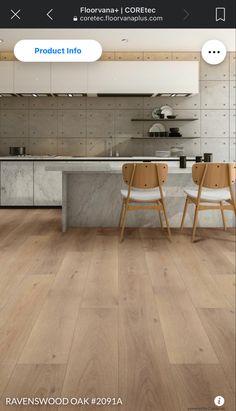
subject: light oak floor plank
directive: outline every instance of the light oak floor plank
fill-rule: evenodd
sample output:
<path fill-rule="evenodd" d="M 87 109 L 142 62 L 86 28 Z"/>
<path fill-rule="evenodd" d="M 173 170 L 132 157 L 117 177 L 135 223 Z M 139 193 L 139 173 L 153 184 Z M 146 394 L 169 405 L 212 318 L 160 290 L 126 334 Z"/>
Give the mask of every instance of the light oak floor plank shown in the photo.
<path fill-rule="evenodd" d="M 0 366 L 0 399 L 3 393 L 6 387 L 14 369 L 14 364 L 5 364 L 1 363 Z"/>
<path fill-rule="evenodd" d="M 118 315 L 117 308 L 81 308 L 79 314 L 71 351 L 69 358 L 66 376 L 64 382 L 62 395 L 68 397 L 97 397 L 118 397 Z M 99 407 L 90 406 L 86 406 L 86 410 L 90 411 L 95 408 L 99 410 Z M 68 406 L 66 409 L 70 411 L 74 410 L 74 406 Z M 112 407 L 104 407 L 106 411 Z M 65 409 L 60 406 L 60 410 Z M 84 408 L 79 406 L 79 410 Z"/>
<path fill-rule="evenodd" d="M 96 237 L 94 249 L 91 258 L 91 262 L 89 270 L 82 303 L 82 307 L 112 307 L 117 306 L 118 302 L 118 254 L 117 256 L 118 239 L 117 235 L 109 236 L 104 236 L 100 235 Z"/>
<path fill-rule="evenodd" d="M 50 289 L 45 303 L 35 324 L 26 345 L 18 362 L 25 364 L 62 364 L 67 363 L 80 303 L 84 288 L 90 261 L 90 257 L 89 253 L 75 252 L 68 252 L 65 257 L 55 280 Z"/>
<path fill-rule="evenodd" d="M 9 255 L 4 254 L 3 262 L 1 260 L 0 271 L 1 280 L 0 283 L 0 309 L 7 303 L 11 295 L 18 291 L 20 285 L 24 278 L 32 273 L 34 269 L 35 265 L 41 254 L 41 251 L 45 246 L 48 242 L 49 235 L 47 236 L 31 236 L 25 241 L 24 241 L 20 247 Z"/>
<path fill-rule="evenodd" d="M 218 360 L 200 320 L 195 308 L 188 294 L 185 290 L 164 287 L 159 289 L 156 294 L 156 301 L 165 339 L 170 363 L 173 364 L 217 364 Z"/>
<path fill-rule="evenodd" d="M 235 274 L 235 264 L 232 263 L 222 251 L 222 248 L 224 241 L 218 240 L 205 239 L 204 241 L 200 241 L 195 243 L 195 251 L 198 252 L 198 256 L 208 269 L 211 274 L 229 275 Z"/>
<path fill-rule="evenodd" d="M 191 409 L 215 409 L 217 408 L 214 403 L 214 398 L 219 395 L 224 397 L 225 403 L 222 408 L 226 411 L 233 411 L 235 408 L 234 394 L 225 377 L 222 367 L 219 365 L 194 365 L 191 364 L 187 365 L 172 365 L 172 371 L 174 378 L 174 382 L 178 395 L 181 406 L 181 411 L 188 411 Z"/>
<path fill-rule="evenodd" d="M 145 307 L 150 298 L 153 302 L 153 292 L 151 280 L 142 246 L 141 238 L 136 236 L 136 238 L 129 238 L 124 242 L 120 244 L 118 250 L 119 296 L 119 305 L 132 306 L 141 306 Z"/>
<path fill-rule="evenodd" d="M 233 389 L 235 389 L 235 313 L 232 309 L 228 310 L 224 309 L 198 309 L 199 315 L 206 332 L 217 355 L 227 378 Z"/>
<path fill-rule="evenodd" d="M 179 410 L 178 399 L 174 389 L 170 389 L 173 385 L 169 362 L 158 313 L 155 303 L 155 298 L 149 268 L 143 250 L 143 245 L 140 237 L 137 233 L 130 231 L 127 239 L 123 243 L 119 245 L 118 257 L 119 277 L 119 394 L 125 401 L 123 410 L 128 411 L 156 410 L 158 404 L 158 411 L 175 411 Z M 156 257 L 156 261 L 158 261 L 159 253 Z M 150 253 L 154 255 L 154 251 Z"/>
<path fill-rule="evenodd" d="M 22 282 L 18 290 L 18 292 L 12 295 L 7 304 L 5 304 L 0 313 L 0 363 L 9 364 L 13 363 L 15 364 L 31 331 L 37 317 L 44 302 L 54 276 L 27 276 Z"/>
<path fill-rule="evenodd" d="M 30 411 L 34 411 L 37 409 L 41 411 L 48 411 L 53 409 L 55 410 L 59 407 L 47 405 L 30 405 L 26 406 L 22 405 L 5 406 L 6 398 L 53 398 L 61 397 L 60 396 L 66 369 L 66 365 L 40 365 L 37 364 L 33 365 L 17 365 L 0 401 L 0 410 L 4 411 L 8 408 L 19 411 L 22 411 L 26 409 Z"/>
<path fill-rule="evenodd" d="M 226 275 L 228 276 L 215 275 L 214 278 L 215 281 L 222 293 L 223 292 L 225 296 L 225 299 L 227 299 L 228 303 L 232 309 L 235 309 L 235 300 L 236 292 L 235 290 L 236 286 L 236 282 L 235 275 Z"/>
<path fill-rule="evenodd" d="M 142 411 L 146 410 L 155 411 L 181 411 L 171 372 L 159 318 L 157 312 L 152 305 L 152 299 L 146 307 L 131 305 L 133 306 L 124 306 L 119 309 L 119 394 L 124 402 L 123 411 Z"/>
<path fill-rule="evenodd" d="M 189 239 L 182 235 L 180 235 L 175 237 L 176 239 L 174 248 L 168 244 L 166 252 L 167 258 L 171 260 L 176 266 L 186 286 L 195 307 L 210 308 L 230 308 L 230 304 L 222 289 L 219 286 L 211 274 L 207 265 L 199 258 L 194 245 L 189 242 Z"/>

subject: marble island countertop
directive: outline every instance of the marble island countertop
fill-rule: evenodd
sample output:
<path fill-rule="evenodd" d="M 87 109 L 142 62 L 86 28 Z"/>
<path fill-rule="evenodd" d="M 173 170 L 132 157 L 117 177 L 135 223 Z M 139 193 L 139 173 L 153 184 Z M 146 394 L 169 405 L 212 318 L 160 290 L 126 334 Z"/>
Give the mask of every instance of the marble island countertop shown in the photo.
<path fill-rule="evenodd" d="M 97 173 L 120 174 L 122 171 L 122 165 L 127 161 L 101 161 L 97 162 L 91 161 L 81 161 L 77 163 L 68 161 L 62 163 L 60 162 L 56 162 L 52 164 L 45 167 L 46 171 L 60 171 L 64 173 L 75 173 L 79 172 L 90 173 Z M 191 174 L 191 167 L 194 161 L 189 161 L 187 167 L 188 168 L 183 169 L 179 168 L 179 161 L 169 161 L 167 159 L 163 160 L 160 160 L 167 163 L 169 167 L 169 173 L 174 174 Z M 161 161 L 156 159 L 153 161 Z M 134 162 L 138 160 L 133 159 Z"/>

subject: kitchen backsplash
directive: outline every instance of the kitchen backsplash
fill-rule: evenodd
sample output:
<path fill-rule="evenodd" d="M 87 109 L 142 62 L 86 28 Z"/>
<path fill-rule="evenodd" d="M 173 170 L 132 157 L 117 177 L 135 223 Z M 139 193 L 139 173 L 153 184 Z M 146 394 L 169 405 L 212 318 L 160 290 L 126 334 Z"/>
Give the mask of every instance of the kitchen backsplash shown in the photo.
<path fill-rule="evenodd" d="M 39 155 L 50 154 L 92 156 L 109 155 L 112 147 L 113 155 L 117 151 L 121 155 L 154 155 L 156 150 L 168 150 L 171 146 L 182 145 L 187 155 L 195 155 L 205 152 L 213 152 L 215 161 L 235 161 L 235 57 L 234 53 L 228 53 L 226 60 L 219 66 L 209 66 L 201 60 L 200 65 L 200 94 L 189 98 L 176 97 L 169 98 L 163 97 L 148 98 L 140 97 L 109 97 L 105 98 L 89 97 L 0 97 L 0 155 L 7 155 L 9 151 L 8 146 L 26 146 L 28 154 Z M 144 140 L 131 139 L 131 137 L 146 137 L 152 122 L 132 122 L 131 118 L 151 118 L 152 109 L 166 104 L 170 105 L 173 109 L 175 114 L 180 117 L 195 117 L 199 120 L 188 122 L 179 122 L 163 123 L 167 130 L 171 127 L 179 127 L 183 136 L 200 138 L 185 140 L 171 138 L 167 139 L 156 138 Z"/>

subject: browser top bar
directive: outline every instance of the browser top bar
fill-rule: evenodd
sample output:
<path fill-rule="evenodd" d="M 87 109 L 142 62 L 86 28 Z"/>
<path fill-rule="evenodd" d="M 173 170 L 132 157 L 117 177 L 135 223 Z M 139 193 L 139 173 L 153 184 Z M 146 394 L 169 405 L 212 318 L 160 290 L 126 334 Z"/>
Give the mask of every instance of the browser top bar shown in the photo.
<path fill-rule="evenodd" d="M 37 3 L 24 0 L 14 0 L 0 4 L 0 28 L 235 28 L 235 17 L 236 13 L 235 0 L 208 0 L 204 2 L 191 0 L 182 0 L 170 2 L 165 1 L 147 0 L 137 1 L 127 0 L 123 1 L 119 0 L 88 0 L 80 3 L 76 0 L 72 0 L 65 2 L 43 0 Z"/>

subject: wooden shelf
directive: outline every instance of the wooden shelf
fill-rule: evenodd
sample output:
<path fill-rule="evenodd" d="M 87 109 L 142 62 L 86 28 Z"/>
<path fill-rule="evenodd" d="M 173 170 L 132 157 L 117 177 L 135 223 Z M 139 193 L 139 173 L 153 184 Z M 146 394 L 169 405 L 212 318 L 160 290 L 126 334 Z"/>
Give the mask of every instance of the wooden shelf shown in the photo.
<path fill-rule="evenodd" d="M 197 118 L 183 118 L 167 119 L 145 119 L 133 118 L 135 119 L 131 119 L 131 121 L 146 121 L 159 122 L 176 121 L 194 121 L 199 119 Z"/>
<path fill-rule="evenodd" d="M 143 139 L 142 140 L 146 139 L 153 140 L 157 140 L 155 141 L 167 139 L 169 140 L 180 139 L 180 140 L 187 139 L 197 139 L 201 138 L 199 136 L 195 137 L 181 137 L 175 136 L 177 137 L 131 137 L 131 139 L 139 140 Z"/>

